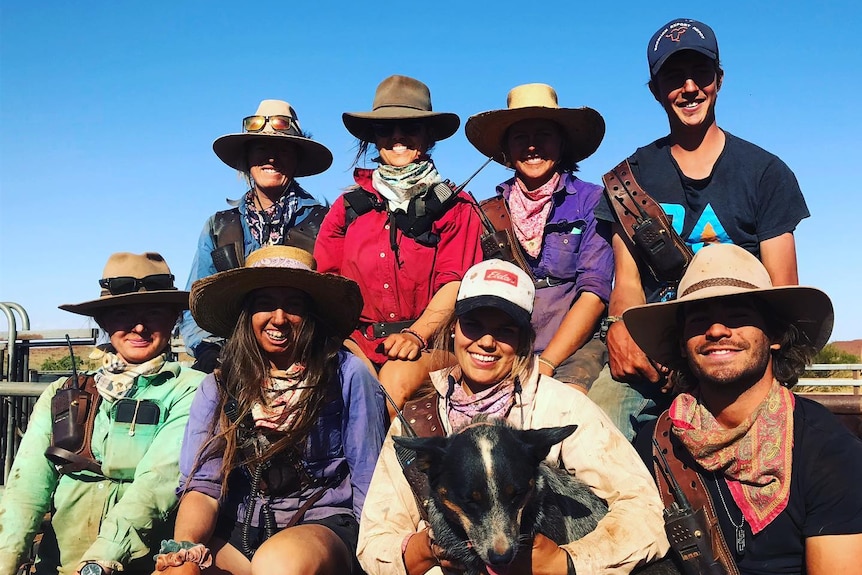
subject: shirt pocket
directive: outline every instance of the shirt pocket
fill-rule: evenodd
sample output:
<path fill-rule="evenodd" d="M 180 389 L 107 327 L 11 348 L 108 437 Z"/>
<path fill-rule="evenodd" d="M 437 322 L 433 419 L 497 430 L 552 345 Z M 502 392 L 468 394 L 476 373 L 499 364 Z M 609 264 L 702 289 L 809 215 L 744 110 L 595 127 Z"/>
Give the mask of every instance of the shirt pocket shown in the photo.
<path fill-rule="evenodd" d="M 162 422 L 162 408 L 157 402 L 146 400 L 120 399 L 111 407 L 111 421 L 106 442 L 102 464 L 102 471 L 104 475 L 113 479 L 128 480 L 133 479 L 137 466 L 149 449 Z"/>
<path fill-rule="evenodd" d="M 343 455 L 341 426 L 342 416 L 342 410 L 339 401 L 332 401 L 325 405 L 316 424 L 309 434 L 306 452 L 306 459 L 313 468 L 319 463 L 324 463 L 332 459 Z"/>
<path fill-rule="evenodd" d="M 542 264 L 547 270 L 549 277 L 560 279 L 572 279 L 576 277 L 580 266 L 579 255 L 583 232 L 587 223 L 583 220 L 576 220 L 572 222 L 564 222 L 549 224 L 546 229 L 544 252 L 542 259 Z"/>

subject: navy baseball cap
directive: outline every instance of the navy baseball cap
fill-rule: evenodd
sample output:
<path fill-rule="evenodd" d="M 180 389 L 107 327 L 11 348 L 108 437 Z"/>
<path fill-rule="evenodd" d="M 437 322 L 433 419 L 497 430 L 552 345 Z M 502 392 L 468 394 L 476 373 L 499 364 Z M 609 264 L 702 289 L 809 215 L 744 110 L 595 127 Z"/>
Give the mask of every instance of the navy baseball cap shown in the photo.
<path fill-rule="evenodd" d="M 715 61 L 719 61 L 719 51 L 716 37 L 712 29 L 707 25 L 699 21 L 688 19 L 673 19 L 653 34 L 647 49 L 647 54 L 651 77 L 655 75 L 670 56 L 681 50 L 693 50 L 705 55 Z"/>

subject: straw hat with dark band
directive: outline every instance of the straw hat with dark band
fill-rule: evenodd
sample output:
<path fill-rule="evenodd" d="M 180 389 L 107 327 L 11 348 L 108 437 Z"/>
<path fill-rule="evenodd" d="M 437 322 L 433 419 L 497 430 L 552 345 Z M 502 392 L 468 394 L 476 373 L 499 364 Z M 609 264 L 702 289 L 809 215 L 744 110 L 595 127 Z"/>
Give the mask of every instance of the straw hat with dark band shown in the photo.
<path fill-rule="evenodd" d="M 325 171 L 332 165 L 333 155 L 327 147 L 307 137 L 303 136 L 296 111 L 289 103 L 279 100 L 263 100 L 254 115 L 270 117 L 280 115 L 292 118 L 290 129 L 284 132 L 274 130 L 268 121 L 260 132 L 246 132 L 224 135 L 214 141 L 213 150 L 224 163 L 233 168 L 242 171 L 247 171 L 247 144 L 253 141 L 288 142 L 297 147 L 299 152 L 294 177 L 314 175 Z"/>
<path fill-rule="evenodd" d="M 460 120 L 455 113 L 434 112 L 432 108 L 430 90 L 424 83 L 410 77 L 394 75 L 385 79 L 378 85 L 374 98 L 371 112 L 345 112 L 342 116 L 344 124 L 349 132 L 360 140 L 372 143 L 376 140 L 372 125 L 377 122 L 396 120 L 413 121 L 419 120 L 425 123 L 432 141 L 440 141 L 453 135 L 460 125 Z"/>
<path fill-rule="evenodd" d="M 108 289 L 102 289 L 98 299 L 76 304 L 60 304 L 59 309 L 86 316 L 92 316 L 105 309 L 122 305 L 145 304 L 168 304 L 181 309 L 189 309 L 189 292 L 178 290 L 173 284 L 173 277 L 167 263 L 160 254 L 152 252 L 136 254 L 122 252 L 110 255 L 102 275 L 102 279 L 117 278 L 134 278 L 140 280 L 155 275 L 170 275 L 171 289 L 149 290 L 143 284 L 137 291 L 113 296 Z"/>
<path fill-rule="evenodd" d="M 605 123 L 602 117 L 596 110 L 587 107 L 575 108 L 561 108 L 558 103 L 556 91 L 547 84 L 533 83 L 515 87 L 509 92 L 507 100 L 507 109 L 483 112 L 470 117 L 465 126 L 466 137 L 476 149 L 486 157 L 492 157 L 496 162 L 508 166 L 504 153 L 504 138 L 508 129 L 517 122 L 530 119 L 545 119 L 555 122 L 563 128 L 564 152 L 574 163 L 591 156 L 598 148 L 605 134 Z"/>
<path fill-rule="evenodd" d="M 833 306 L 828 296 L 820 290 L 812 287 L 792 286 L 773 287 L 767 270 L 757 258 L 744 249 L 732 244 L 718 244 L 701 248 L 690 263 L 678 287 L 678 299 L 671 301 L 637 306 L 624 311 L 623 320 L 633 339 L 650 358 L 664 365 L 670 365 L 680 358 L 678 312 L 681 306 L 693 302 L 712 299 L 751 298 L 767 304 L 769 308 L 797 326 L 818 350 L 827 343 L 832 330 L 834 318 Z"/>
<path fill-rule="evenodd" d="M 267 246 L 254 251 L 248 256 L 244 267 L 221 272 L 194 282 L 191 291 L 191 312 L 198 326 L 209 332 L 222 337 L 230 337 L 236 325 L 246 296 L 254 290 L 271 287 L 281 287 L 298 289 L 308 295 L 314 303 L 316 315 L 329 325 L 340 337 L 347 337 L 356 327 L 363 305 L 363 301 L 358 285 L 353 281 L 338 275 L 317 273 L 313 254 L 292 246 Z"/>

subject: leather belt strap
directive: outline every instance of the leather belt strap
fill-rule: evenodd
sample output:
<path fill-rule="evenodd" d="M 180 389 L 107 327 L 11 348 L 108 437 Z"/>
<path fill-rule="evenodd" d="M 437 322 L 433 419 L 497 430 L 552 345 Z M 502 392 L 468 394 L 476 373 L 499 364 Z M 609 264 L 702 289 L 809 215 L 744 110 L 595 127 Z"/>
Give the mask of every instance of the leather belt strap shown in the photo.
<path fill-rule="evenodd" d="M 682 445 L 672 439 L 672 424 L 669 413 L 666 409 L 658 418 L 654 432 L 654 438 L 660 447 L 667 455 L 668 472 L 675 478 L 694 510 L 703 509 L 706 513 L 714 558 L 721 562 L 729 575 L 739 575 L 739 571 L 721 531 L 716 511 L 709 493 L 700 475 L 694 468 L 696 464 Z M 666 509 L 676 502 L 670 485 L 658 465 L 658 454 L 654 454 L 655 475 L 660 495 Z"/>
<path fill-rule="evenodd" d="M 404 417 L 419 437 L 441 437 L 445 435 L 444 427 L 440 418 L 436 391 L 425 396 L 406 402 L 402 411 Z M 429 502 L 430 488 L 427 475 L 417 469 L 417 462 L 415 458 L 409 463 L 401 466 L 416 501 L 421 518 L 427 522 L 428 518 L 427 506 Z"/>
<path fill-rule="evenodd" d="M 504 199 L 501 195 L 481 201 L 478 205 L 479 209 L 485 216 L 484 220 L 490 223 L 494 228 L 483 235 L 480 241 L 484 259 L 498 258 L 516 265 L 534 278 L 532 271 L 527 261 L 519 242 L 513 232 L 510 215 Z"/>

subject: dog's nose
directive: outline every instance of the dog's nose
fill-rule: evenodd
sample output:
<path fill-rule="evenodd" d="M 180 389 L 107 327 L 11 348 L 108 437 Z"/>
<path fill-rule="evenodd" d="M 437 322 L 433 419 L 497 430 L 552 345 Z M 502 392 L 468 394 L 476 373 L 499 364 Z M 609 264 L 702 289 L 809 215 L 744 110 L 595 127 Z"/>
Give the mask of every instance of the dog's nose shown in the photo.
<path fill-rule="evenodd" d="M 488 560 L 490 565 L 497 566 L 504 566 L 510 564 L 514 558 L 515 547 L 509 547 L 509 548 L 501 552 L 491 548 L 488 552 Z"/>

